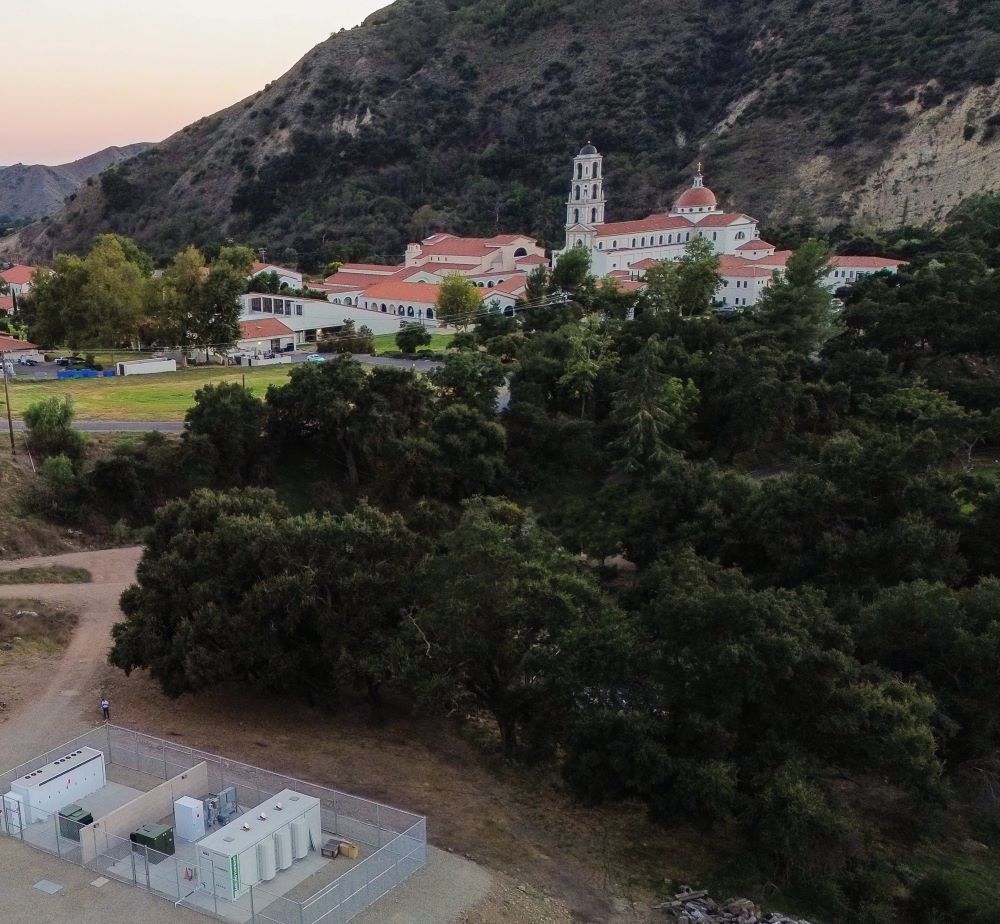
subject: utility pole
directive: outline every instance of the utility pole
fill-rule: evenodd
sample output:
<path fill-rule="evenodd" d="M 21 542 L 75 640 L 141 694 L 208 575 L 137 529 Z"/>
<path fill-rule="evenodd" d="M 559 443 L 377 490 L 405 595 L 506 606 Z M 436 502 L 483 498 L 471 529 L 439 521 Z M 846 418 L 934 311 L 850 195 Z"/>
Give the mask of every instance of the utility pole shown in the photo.
<path fill-rule="evenodd" d="M 16 456 L 16 451 L 14 433 L 12 419 L 12 414 L 9 394 L 7 364 L 7 352 L 0 352 L 0 364 L 3 368 L 3 378 L 5 398 L 12 456 Z"/>

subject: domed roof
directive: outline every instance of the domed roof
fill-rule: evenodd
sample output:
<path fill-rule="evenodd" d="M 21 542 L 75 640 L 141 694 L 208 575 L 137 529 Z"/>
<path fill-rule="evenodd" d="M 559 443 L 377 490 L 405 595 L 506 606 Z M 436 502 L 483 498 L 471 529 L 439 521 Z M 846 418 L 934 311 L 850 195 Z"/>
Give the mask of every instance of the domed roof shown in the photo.
<path fill-rule="evenodd" d="M 598 153 L 597 149 L 592 143 L 588 142 L 580 151 L 580 155 L 593 155 Z"/>
<path fill-rule="evenodd" d="M 698 208 L 705 207 L 713 209 L 717 207 L 717 199 L 715 195 L 709 188 L 702 186 L 694 186 L 684 191 L 675 203 L 675 208 L 679 209 L 684 208 Z"/>

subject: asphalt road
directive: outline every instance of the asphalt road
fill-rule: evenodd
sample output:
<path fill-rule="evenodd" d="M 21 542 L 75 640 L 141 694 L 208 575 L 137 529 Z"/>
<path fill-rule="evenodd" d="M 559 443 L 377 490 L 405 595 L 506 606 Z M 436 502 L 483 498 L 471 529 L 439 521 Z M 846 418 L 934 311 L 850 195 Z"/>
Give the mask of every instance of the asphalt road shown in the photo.
<path fill-rule="evenodd" d="M 74 429 L 84 432 L 98 433 L 109 432 L 134 432 L 139 433 L 153 431 L 168 433 L 179 433 L 184 431 L 184 421 L 102 421 L 76 420 L 73 424 Z M 15 419 L 13 425 L 15 432 L 21 432 L 26 429 L 23 420 Z"/>

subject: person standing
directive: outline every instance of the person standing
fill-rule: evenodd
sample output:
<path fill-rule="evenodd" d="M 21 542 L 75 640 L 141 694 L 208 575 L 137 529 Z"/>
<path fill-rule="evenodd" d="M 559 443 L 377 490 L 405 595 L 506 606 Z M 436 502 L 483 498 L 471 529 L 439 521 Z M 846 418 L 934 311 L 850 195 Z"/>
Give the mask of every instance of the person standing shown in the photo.
<path fill-rule="evenodd" d="M 101 702 L 101 706 L 103 717 L 105 721 L 109 721 L 110 715 L 110 704 L 107 698 L 102 698 Z"/>

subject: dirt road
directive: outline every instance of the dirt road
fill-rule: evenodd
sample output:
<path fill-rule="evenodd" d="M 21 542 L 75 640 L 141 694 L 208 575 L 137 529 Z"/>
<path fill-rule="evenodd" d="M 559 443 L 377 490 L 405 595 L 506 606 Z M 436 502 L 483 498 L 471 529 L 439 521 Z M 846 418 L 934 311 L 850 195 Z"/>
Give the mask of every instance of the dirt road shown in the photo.
<path fill-rule="evenodd" d="M 64 606 L 79 616 L 79 624 L 67 649 L 50 670 L 26 674 L 8 670 L 0 679 L 0 701 L 14 701 L 18 704 L 9 720 L 0 725 L 0 770 L 8 769 L 57 744 L 75 737 L 100 721 L 100 682 L 110 641 L 111 626 L 122 617 L 117 603 L 123 590 L 134 580 L 136 567 L 142 551 L 140 547 L 30 558 L 0 564 L 0 571 L 49 563 L 88 569 L 94 580 L 89 584 L 45 584 L 0 586 L 0 599 L 28 599 Z"/>

